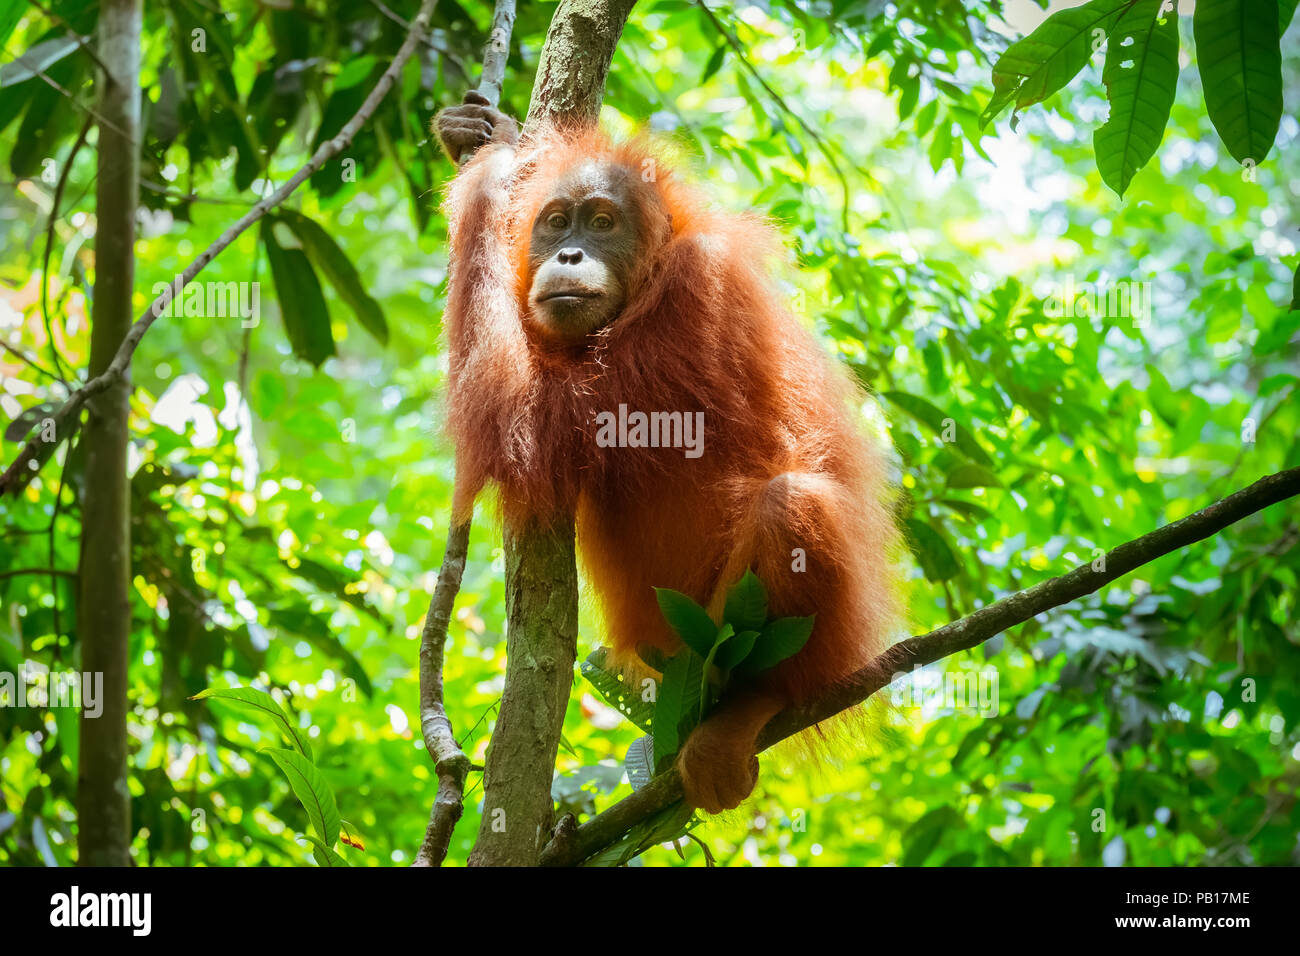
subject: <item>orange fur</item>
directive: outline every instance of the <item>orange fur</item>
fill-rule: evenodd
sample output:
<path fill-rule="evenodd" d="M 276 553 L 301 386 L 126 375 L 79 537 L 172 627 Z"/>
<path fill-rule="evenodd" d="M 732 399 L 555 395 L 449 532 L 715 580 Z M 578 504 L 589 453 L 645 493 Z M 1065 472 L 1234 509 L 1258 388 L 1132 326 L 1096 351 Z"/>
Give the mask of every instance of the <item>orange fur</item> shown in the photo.
<path fill-rule="evenodd" d="M 660 614 L 652 587 L 674 587 L 719 613 L 725 589 L 750 567 L 767 583 L 771 615 L 817 615 L 813 634 L 803 651 L 779 667 L 766 689 L 788 703 L 806 700 L 876 657 L 902 613 L 893 569 L 899 538 L 890 512 L 882 453 L 859 429 L 863 394 L 790 311 L 769 275 L 781 248 L 776 234 L 756 216 L 721 213 L 669 174 L 666 164 L 643 142 L 613 144 L 597 132 L 567 136 L 547 131 L 519 148 L 486 146 L 460 174 L 447 195 L 453 250 L 446 323 L 450 360 L 448 422 L 458 450 L 457 509 L 463 514 L 485 483 L 497 485 L 504 519 L 511 524 L 573 512 L 585 570 L 602 608 L 611 644 L 626 657 L 643 640 L 672 652 L 679 644 Z M 654 234 L 622 315 L 580 346 L 559 347 L 532 339 L 523 320 L 527 308 L 529 231 L 536 211 L 562 172 L 592 159 L 621 165 L 636 175 L 635 203 Z M 680 448 L 601 448 L 595 442 L 597 412 L 616 411 L 621 402 L 630 410 L 704 412 L 704 454 L 688 460 Z M 806 571 L 792 570 L 794 549 L 806 553 Z"/>

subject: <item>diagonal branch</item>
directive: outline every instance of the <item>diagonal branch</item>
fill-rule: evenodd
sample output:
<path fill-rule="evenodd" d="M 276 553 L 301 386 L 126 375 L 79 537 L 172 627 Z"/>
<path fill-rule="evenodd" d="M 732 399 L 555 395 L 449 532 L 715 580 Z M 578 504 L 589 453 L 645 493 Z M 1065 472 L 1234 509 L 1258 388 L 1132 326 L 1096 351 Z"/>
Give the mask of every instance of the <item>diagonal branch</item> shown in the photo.
<path fill-rule="evenodd" d="M 329 160 L 347 148 L 358 131 L 370 120 L 427 31 L 437 0 L 423 0 L 406 38 L 390 64 L 356 113 L 333 138 L 323 142 L 308 162 L 271 195 L 263 199 L 230 227 L 182 272 L 179 280 L 154 300 L 131 326 L 107 369 L 74 392 L 54 416 L 55 434 L 61 437 L 72 433 L 77 418 L 89 399 L 103 392 L 123 377 L 128 370 L 133 354 L 144 335 L 173 299 L 219 254 L 231 245 L 237 237 L 286 199 L 305 181 Z M 42 442 L 37 435 L 27 441 L 13 462 L 0 477 L 0 494 L 20 492 L 49 457 L 53 443 Z"/>
<path fill-rule="evenodd" d="M 803 707 L 787 709 L 772 719 L 759 736 L 760 751 L 866 700 L 902 673 L 978 645 L 992 637 L 1039 614 L 1093 592 L 1141 566 L 1208 537 L 1273 504 L 1300 495 L 1300 470 L 1299 466 L 1261 479 L 1248 487 L 1186 517 L 1119 546 L 1106 553 L 1102 559 L 1009 596 L 945 626 L 894 645 L 870 665 L 854 674 L 841 686 Z M 541 865 L 575 865 L 617 840 L 632 827 L 682 798 L 681 779 L 675 768 L 546 847 Z"/>

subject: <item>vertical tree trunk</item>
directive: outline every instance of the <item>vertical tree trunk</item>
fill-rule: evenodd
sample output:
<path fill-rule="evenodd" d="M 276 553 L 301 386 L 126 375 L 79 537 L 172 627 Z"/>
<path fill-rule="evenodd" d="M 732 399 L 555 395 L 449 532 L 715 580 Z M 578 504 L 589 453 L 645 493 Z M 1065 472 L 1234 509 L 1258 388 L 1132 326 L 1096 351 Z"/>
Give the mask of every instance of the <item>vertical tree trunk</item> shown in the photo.
<path fill-rule="evenodd" d="M 507 670 L 502 701 L 486 761 L 484 784 L 485 803 L 478 838 L 469 859 L 470 865 L 508 866 L 535 865 L 550 836 L 553 810 L 551 786 L 562 727 L 573 678 L 577 632 L 577 597 L 573 521 L 569 519 L 548 528 L 532 526 L 517 535 L 506 532 Z"/>
<path fill-rule="evenodd" d="M 468 862 L 472 865 L 537 865 L 552 825 L 551 784 L 565 710 L 572 685 L 577 626 L 577 584 L 572 517 L 547 528 L 534 526 L 506 537 L 507 581 L 507 670 L 505 688 L 486 762 L 483 817 L 476 844 Z M 575 124 L 593 124 L 597 119 L 614 50 L 635 0 L 560 0 L 544 45 L 525 130 L 546 119 Z"/>
<path fill-rule="evenodd" d="M 89 401 L 82 442 L 86 456 L 78 604 L 78 627 L 83 671 L 103 675 L 103 710 L 98 718 L 81 717 L 78 792 L 79 863 L 91 866 L 129 866 L 130 804 L 127 777 L 128 644 L 130 631 L 130 510 L 126 462 L 130 384 L 128 374 Z M 133 253 L 138 188 L 139 74 L 142 0 L 104 0 L 99 19 L 99 58 L 113 76 L 102 76 L 96 110 L 99 117 L 96 198 L 95 272 L 89 371 L 92 378 L 106 370 L 132 321 Z"/>

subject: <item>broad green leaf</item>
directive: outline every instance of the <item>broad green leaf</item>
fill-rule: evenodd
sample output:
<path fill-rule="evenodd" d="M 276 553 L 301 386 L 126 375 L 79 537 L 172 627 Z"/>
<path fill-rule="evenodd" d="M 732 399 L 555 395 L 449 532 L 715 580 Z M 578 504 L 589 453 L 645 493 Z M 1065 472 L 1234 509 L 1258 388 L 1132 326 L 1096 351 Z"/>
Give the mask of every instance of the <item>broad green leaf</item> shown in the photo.
<path fill-rule="evenodd" d="M 703 658 L 685 649 L 671 659 L 663 676 L 654 713 L 653 732 L 653 745 L 656 770 L 661 772 L 675 755 L 699 719 L 700 683 L 703 670 Z"/>
<path fill-rule="evenodd" d="M 1300 329 L 1300 310 L 1292 309 L 1277 316 L 1269 327 L 1261 332 L 1256 341 L 1253 350 L 1255 355 L 1268 355 L 1285 347 Z"/>
<path fill-rule="evenodd" d="M 705 660 L 701 669 L 700 700 L 701 704 L 698 719 L 702 722 L 715 699 L 710 691 L 709 680 L 710 673 L 715 665 L 716 658 L 720 650 L 728 643 L 735 633 L 734 629 L 731 624 L 727 623 L 720 628 L 715 642 Z"/>
<path fill-rule="evenodd" d="M 608 662 L 608 648 L 599 647 L 580 664 L 580 671 L 606 702 L 622 714 L 636 726 L 647 733 L 651 730 L 656 707 L 654 703 L 645 699 L 640 685 L 612 667 Z"/>
<path fill-rule="evenodd" d="M 905 525 L 908 532 L 909 543 L 920 564 L 927 579 L 936 582 L 950 579 L 961 572 L 961 564 L 942 535 L 930 525 L 917 519 L 907 519 Z"/>
<path fill-rule="evenodd" d="M 268 748 L 262 752 L 270 756 L 286 775 L 294 792 L 306 811 L 313 827 L 326 845 L 332 847 L 338 839 L 341 822 L 333 792 L 315 765 L 309 760 L 295 751 Z"/>
<path fill-rule="evenodd" d="M 764 626 L 752 650 L 737 670 L 746 676 L 752 676 L 767 670 L 797 653 L 804 647 L 812 632 L 816 616 L 802 617 L 787 617 L 774 620 Z"/>
<path fill-rule="evenodd" d="M 271 718 L 281 733 L 296 750 L 310 761 L 313 757 L 306 733 L 297 727 L 271 695 L 255 688 L 247 687 L 207 688 L 190 699 L 217 699 L 231 701 L 255 708 Z"/>
<path fill-rule="evenodd" d="M 1278 130 L 1283 106 L 1279 17 L 1275 0 L 1198 0 L 1192 21 L 1197 60 L 1209 117 L 1232 156 L 1240 163 L 1260 164 L 1271 149 Z"/>
<path fill-rule="evenodd" d="M 703 85 L 717 73 L 723 64 L 727 52 L 729 48 L 726 42 L 719 44 L 711 55 L 700 78 L 699 85 Z"/>
<path fill-rule="evenodd" d="M 716 640 L 718 629 L 706 610 L 688 596 L 674 590 L 665 588 L 655 588 L 656 597 L 662 613 L 669 624 L 687 646 L 702 658 L 708 655 Z"/>
<path fill-rule="evenodd" d="M 296 355 L 318 367 L 328 358 L 336 354 L 327 307 L 318 280 L 303 249 L 284 248 L 276 236 L 274 227 L 278 220 L 266 219 L 260 232 L 266 249 L 282 317 L 288 337 Z"/>
<path fill-rule="evenodd" d="M 1062 10 L 1052 15 L 1030 34 L 1008 47 L 993 67 L 992 76 L 995 93 L 979 119 L 983 127 L 1013 102 L 1017 111 L 1042 101 L 1065 85 L 1084 67 L 1119 17 L 1136 0 L 1093 0 L 1085 5 Z"/>
<path fill-rule="evenodd" d="M 928 427 L 943 440 L 951 435 L 951 441 L 965 456 L 987 468 L 995 467 L 993 460 L 974 438 L 969 427 L 958 422 L 954 417 L 923 398 L 905 392 L 890 390 L 881 393 L 883 397 L 915 419 Z"/>
<path fill-rule="evenodd" d="M 732 626 L 736 633 L 761 628 L 767 618 L 767 595 L 763 583 L 752 570 L 748 570 L 729 590 L 725 601 L 724 621 Z"/>
<path fill-rule="evenodd" d="M 368 55 L 354 58 L 347 61 L 334 80 L 333 88 L 337 90 L 347 88 L 363 81 L 369 76 L 377 61 L 376 57 Z"/>
<path fill-rule="evenodd" d="M 1001 487 L 1001 482 L 993 472 L 986 468 L 973 464 L 960 464 L 947 473 L 947 487 L 955 489 L 981 487 Z"/>
<path fill-rule="evenodd" d="M 964 828 L 964 822 L 956 810 L 949 806 L 941 806 L 926 813 L 907 830 L 903 837 L 905 852 L 903 862 L 903 866 L 919 866 L 926 860 L 950 830 Z"/>
<path fill-rule="evenodd" d="M 277 215 L 292 229 L 315 268 L 324 274 L 341 298 L 347 303 L 362 325 L 382 344 L 387 344 L 389 333 L 385 317 L 379 303 L 369 295 L 351 261 L 326 230 L 313 220 L 292 211 L 283 211 Z"/>
<path fill-rule="evenodd" d="M 1163 0 L 1142 0 L 1124 14 L 1111 32 L 1102 79 L 1107 88 L 1110 112 L 1106 123 L 1094 132 L 1094 150 L 1102 179 L 1120 196 L 1124 194 L 1134 174 L 1152 158 L 1162 139 L 1175 96 L 1178 74 L 1179 33 L 1176 7 L 1159 16 Z"/>
<path fill-rule="evenodd" d="M 1290 307 L 1292 311 L 1300 310 L 1300 266 L 1298 266 L 1293 277 L 1293 298 Z"/>
<path fill-rule="evenodd" d="M 10 62 L 0 67 L 0 88 L 8 87 L 43 73 L 60 60 L 77 50 L 80 45 L 75 37 L 69 35 L 50 39 L 38 43 Z M 0 9 L 0 30 L 4 29 L 5 12 Z"/>
<path fill-rule="evenodd" d="M 760 633 L 758 630 L 748 630 L 739 633 L 730 638 L 720 649 L 715 658 L 715 663 L 718 668 L 725 671 L 733 669 L 743 661 L 752 650 Z"/>
<path fill-rule="evenodd" d="M 304 835 L 313 845 L 313 855 L 319 866 L 328 868 L 341 867 L 350 867 L 349 863 L 337 852 L 313 835 L 308 834 Z"/>
<path fill-rule="evenodd" d="M 26 0 L 0 0 L 0 50 L 5 47 L 9 38 L 21 17 L 24 10 L 28 5 Z"/>

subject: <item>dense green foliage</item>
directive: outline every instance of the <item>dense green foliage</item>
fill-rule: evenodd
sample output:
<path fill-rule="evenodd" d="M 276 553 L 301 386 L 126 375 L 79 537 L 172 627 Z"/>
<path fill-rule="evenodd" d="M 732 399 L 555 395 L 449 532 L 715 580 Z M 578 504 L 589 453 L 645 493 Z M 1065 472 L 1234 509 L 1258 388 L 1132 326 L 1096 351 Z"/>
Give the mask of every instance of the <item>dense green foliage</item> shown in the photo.
<path fill-rule="evenodd" d="M 891 444 L 913 553 L 910 630 L 916 634 L 1068 568 L 1300 459 L 1300 310 L 1296 225 L 1300 215 L 1300 124 L 1300 57 L 1293 24 L 1282 40 L 1278 99 L 1265 76 L 1246 116 L 1235 114 L 1225 44 L 1272 56 L 1295 3 L 1224 3 L 1248 16 L 1204 41 L 1188 15 L 1155 28 L 1136 19 L 1161 5 L 1112 3 L 1112 43 L 1137 36 L 1163 79 L 1135 85 L 1114 49 L 1076 46 L 1032 91 L 1007 79 L 1045 15 L 1027 3 L 989 4 L 780 0 L 737 6 L 641 0 L 614 57 L 603 119 L 616 130 L 644 123 L 676 143 L 684 166 L 729 208 L 755 208 L 777 221 L 790 249 L 794 307 L 871 391 L 867 424 Z M 260 282 L 260 323 L 198 305 L 158 320 L 134 358 L 131 803 L 140 864 L 409 863 L 421 841 L 436 781 L 418 728 L 417 646 L 448 522 L 452 461 L 438 402 L 447 364 L 439 339 L 447 250 L 438 192 L 453 171 L 426 135 L 429 116 L 473 84 L 490 8 L 439 0 L 433 34 L 354 145 L 203 272 L 205 282 Z M 750 804 L 692 831 L 722 864 L 1300 863 L 1300 560 L 1300 507 L 1280 506 L 895 687 L 871 712 L 875 733 L 832 768 L 772 757 Z M 415 1 L 146 3 L 142 217 L 135 298 L 138 308 L 350 117 L 400 44 Z M 88 0 L 0 1 L 0 334 L 5 463 L 86 365 L 94 241 L 95 131 L 81 144 L 96 64 L 71 35 L 92 36 L 98 9 Z M 78 669 L 74 579 L 77 564 L 82 461 L 67 443 L 18 499 L 0 502 L 0 672 Z M 74 862 L 78 712 L 70 708 L 0 707 L 0 863 Z M 481 765 L 504 670 L 501 538 L 482 507 L 446 655 L 446 704 L 467 752 Z M 641 731 L 577 678 L 553 791 L 561 808 L 586 814 L 631 791 L 621 761 Z M 521 2 L 504 108 L 522 115 L 553 4 Z M 268 689 L 288 718 L 218 695 L 189 699 L 208 686 Z M 450 858 L 463 863 L 480 822 L 475 773 Z M 1007 89 L 1020 96 L 1015 126 L 980 121 Z M 945 681 L 995 693 L 985 701 L 908 690 Z M 1116 139 L 1115 129 L 1167 111 L 1165 130 Z M 595 620 L 583 616 L 581 657 L 601 643 Z M 309 814 L 302 793 L 331 793 L 335 806 Z M 681 863 L 671 848 L 652 848 L 645 863 Z"/>

